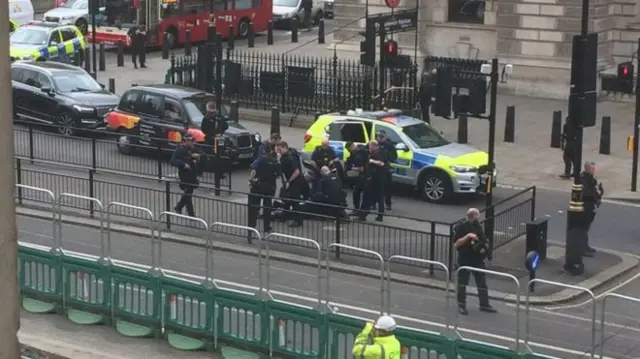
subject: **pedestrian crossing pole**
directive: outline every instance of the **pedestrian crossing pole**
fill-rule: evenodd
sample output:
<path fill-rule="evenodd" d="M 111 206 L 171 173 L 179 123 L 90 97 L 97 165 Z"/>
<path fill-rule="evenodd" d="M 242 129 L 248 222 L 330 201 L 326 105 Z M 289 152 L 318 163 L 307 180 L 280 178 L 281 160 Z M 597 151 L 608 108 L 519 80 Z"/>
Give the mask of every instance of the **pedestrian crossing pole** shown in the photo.
<path fill-rule="evenodd" d="M 2 96 L 0 105 L 0 109 L 4 112 L 4 116 L 0 116 L 2 128 L 0 132 L 0 156 L 4 170 L 0 172 L 0 179 L 5 185 L 1 187 L 2 198 L 6 199 L 0 202 L 0 289 L 0 349 L 0 359 L 15 359 L 20 357 L 20 351 L 17 333 L 19 328 L 20 314 L 18 284 L 17 241 L 15 207 L 14 201 L 8 199 L 13 198 L 15 178 L 13 158 L 14 154 L 14 144 L 12 106 L 12 96 Z M 4 33 L 0 38 L 0 48 L 5 55 L 0 55 L 1 66 L 0 79 L 1 93 L 11 94 L 11 80 L 9 54 L 9 2 L 0 2 L 0 27 Z"/>
<path fill-rule="evenodd" d="M 632 173 L 631 182 L 631 191 L 636 192 L 637 188 L 639 143 L 640 129 L 640 37 L 638 40 L 638 44 L 636 60 L 637 60 L 636 72 L 635 102 L 634 130 L 633 141 Z"/>

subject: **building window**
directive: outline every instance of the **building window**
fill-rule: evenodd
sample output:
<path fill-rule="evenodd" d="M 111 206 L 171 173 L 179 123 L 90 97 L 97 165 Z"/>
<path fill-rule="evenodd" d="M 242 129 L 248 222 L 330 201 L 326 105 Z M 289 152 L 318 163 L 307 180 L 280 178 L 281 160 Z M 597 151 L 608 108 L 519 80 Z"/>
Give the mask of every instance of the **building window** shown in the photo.
<path fill-rule="evenodd" d="M 448 0 L 448 21 L 451 22 L 477 23 L 484 24 L 485 0 Z"/>

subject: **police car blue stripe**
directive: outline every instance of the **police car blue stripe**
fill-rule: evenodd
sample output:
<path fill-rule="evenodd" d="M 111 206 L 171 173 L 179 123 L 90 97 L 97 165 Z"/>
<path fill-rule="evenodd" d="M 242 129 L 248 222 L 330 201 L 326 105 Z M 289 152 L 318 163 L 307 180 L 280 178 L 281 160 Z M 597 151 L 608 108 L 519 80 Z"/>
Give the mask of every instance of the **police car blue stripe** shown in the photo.
<path fill-rule="evenodd" d="M 412 167 L 414 169 L 421 169 L 427 166 L 433 165 L 436 161 L 436 156 L 419 153 L 414 152 L 413 156 Z"/>
<path fill-rule="evenodd" d="M 72 42 L 74 49 L 74 53 L 82 50 L 80 42 L 80 40 L 76 38 L 77 39 L 73 39 Z"/>
<path fill-rule="evenodd" d="M 49 51 L 47 47 L 44 47 L 39 49 L 40 56 L 44 58 L 48 58 L 49 56 Z"/>
<path fill-rule="evenodd" d="M 338 159 L 342 159 L 343 158 L 344 148 L 344 143 L 342 142 L 335 141 L 331 141 L 330 140 L 329 145 L 334 151 Z"/>

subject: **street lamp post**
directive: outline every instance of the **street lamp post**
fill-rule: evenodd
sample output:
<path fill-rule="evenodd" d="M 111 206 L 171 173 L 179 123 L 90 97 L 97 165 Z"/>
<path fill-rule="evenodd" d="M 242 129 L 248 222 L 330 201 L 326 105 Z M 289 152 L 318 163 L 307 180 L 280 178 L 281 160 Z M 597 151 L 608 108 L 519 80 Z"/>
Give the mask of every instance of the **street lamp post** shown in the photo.
<path fill-rule="evenodd" d="M 97 75 L 97 63 L 96 58 L 97 60 L 96 39 L 96 14 L 98 10 L 99 6 L 98 0 L 92 0 L 90 10 L 91 14 L 92 32 L 92 54 L 91 59 L 93 63 L 92 65 L 93 73 Z M 86 62 L 89 59 L 85 59 Z"/>
<path fill-rule="evenodd" d="M 573 56 L 579 56 L 578 60 L 572 62 L 579 68 L 571 70 L 575 75 L 575 105 L 572 106 L 570 99 L 569 114 L 570 123 L 575 135 L 576 145 L 573 163 L 573 172 L 574 182 L 571 189 L 571 193 L 567 216 L 566 246 L 565 253 L 565 270 L 574 275 L 582 274 L 584 270 L 582 256 L 586 242 L 587 231 L 585 225 L 583 196 L 580 175 L 581 171 L 583 139 L 583 123 L 585 115 L 585 72 L 587 49 L 587 39 L 589 15 L 589 0 L 582 0 L 581 36 L 579 43 L 579 50 L 575 52 Z"/>
<path fill-rule="evenodd" d="M 499 79 L 498 58 L 492 59 L 490 79 L 490 109 L 488 118 L 489 122 L 488 164 L 487 168 L 486 185 L 485 207 L 486 211 L 485 219 L 485 233 L 490 240 L 490 258 L 492 257 L 494 241 L 493 242 L 494 226 L 495 222 L 494 218 L 493 193 L 493 175 L 495 168 L 495 141 L 496 123 L 497 101 L 497 88 Z"/>

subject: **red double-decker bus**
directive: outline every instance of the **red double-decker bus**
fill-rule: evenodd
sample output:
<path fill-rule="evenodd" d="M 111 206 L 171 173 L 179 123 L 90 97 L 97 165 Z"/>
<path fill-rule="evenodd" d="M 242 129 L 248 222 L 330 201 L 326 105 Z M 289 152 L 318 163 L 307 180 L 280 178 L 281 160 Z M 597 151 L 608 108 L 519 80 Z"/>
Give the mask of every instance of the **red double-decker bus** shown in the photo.
<path fill-rule="evenodd" d="M 147 32 L 147 44 L 151 46 L 163 44 L 164 32 L 167 32 L 170 47 L 184 43 L 186 30 L 190 29 L 192 42 L 206 41 L 210 14 L 214 15 L 217 32 L 226 39 L 230 25 L 234 27 L 235 36 L 241 38 L 247 36 L 250 22 L 254 23 L 254 33 L 267 31 L 268 21 L 272 19 L 272 0 L 106 0 L 99 5 L 105 7 L 96 18 L 96 42 L 114 46 L 121 40 L 127 48 L 132 43 L 128 33 L 133 27 L 143 25 Z M 89 26 L 89 33 L 87 37 L 92 42 L 92 26 Z"/>

